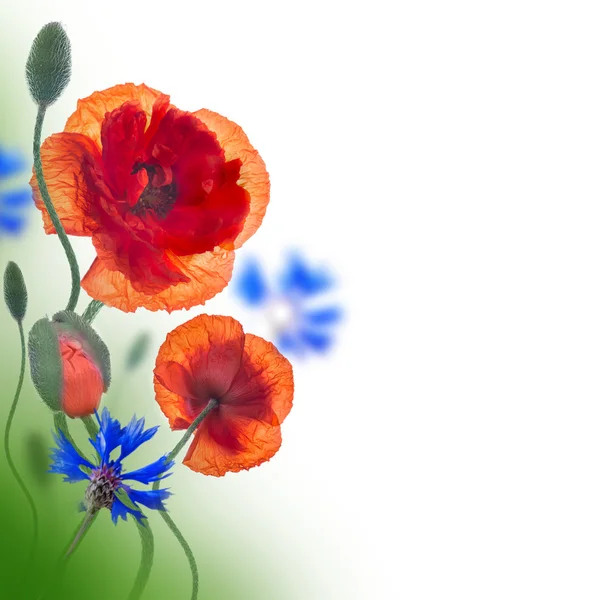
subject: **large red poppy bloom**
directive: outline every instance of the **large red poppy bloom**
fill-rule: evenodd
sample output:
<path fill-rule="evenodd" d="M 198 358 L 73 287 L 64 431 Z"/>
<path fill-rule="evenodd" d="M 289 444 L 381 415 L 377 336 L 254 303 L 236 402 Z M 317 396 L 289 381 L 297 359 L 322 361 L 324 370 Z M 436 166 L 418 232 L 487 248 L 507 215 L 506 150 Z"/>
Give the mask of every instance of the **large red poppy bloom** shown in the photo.
<path fill-rule="evenodd" d="M 272 344 L 259 337 L 244 333 L 240 323 L 229 317 L 200 315 L 170 332 L 159 351 L 154 372 L 154 383 L 157 400 L 172 429 L 187 429 L 213 398 L 219 404 L 201 421 L 183 463 L 191 469 L 208 475 L 221 476 L 230 471 L 235 472 L 256 466 L 270 459 L 278 450 L 281 444 L 280 426 L 292 407 L 294 384 L 291 364 Z"/>
<path fill-rule="evenodd" d="M 75 113 L 68 119 L 64 132 L 50 136 L 41 147 L 41 159 L 51 198 L 67 234 L 92 237 L 97 256 L 81 284 L 90 296 L 108 305 L 129 312 L 138 308 L 176 310 L 202 304 L 224 288 L 230 279 L 233 265 L 233 250 L 241 246 L 259 227 L 268 205 L 270 185 L 264 163 L 239 126 L 216 113 L 203 109 L 193 113 L 181 111 L 170 104 L 168 96 L 144 85 L 124 84 L 99 92 L 79 101 Z M 40 196 L 35 175 L 31 181 L 36 205 L 42 210 L 46 233 L 55 233 Z"/>

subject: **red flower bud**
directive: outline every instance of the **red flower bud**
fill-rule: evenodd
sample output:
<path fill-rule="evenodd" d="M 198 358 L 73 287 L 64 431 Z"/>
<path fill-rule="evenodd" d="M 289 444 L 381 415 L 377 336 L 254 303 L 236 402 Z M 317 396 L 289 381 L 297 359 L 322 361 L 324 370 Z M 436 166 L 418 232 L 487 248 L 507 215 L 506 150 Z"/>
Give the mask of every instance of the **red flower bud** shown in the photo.
<path fill-rule="evenodd" d="M 58 337 L 62 364 L 62 393 L 61 402 L 62 410 L 69 416 L 73 418 L 81 417 L 93 414 L 99 406 L 105 387 L 101 371 L 90 356 L 86 353 L 80 341 L 70 335 L 63 333 Z"/>

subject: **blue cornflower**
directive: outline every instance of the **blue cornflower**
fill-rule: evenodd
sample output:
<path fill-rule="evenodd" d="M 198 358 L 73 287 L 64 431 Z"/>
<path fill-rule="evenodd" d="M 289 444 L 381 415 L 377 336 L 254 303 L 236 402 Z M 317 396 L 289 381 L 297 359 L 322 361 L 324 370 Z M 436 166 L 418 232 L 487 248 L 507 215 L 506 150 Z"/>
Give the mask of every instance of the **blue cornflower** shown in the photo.
<path fill-rule="evenodd" d="M 89 439 L 99 458 L 99 465 L 93 464 L 80 455 L 61 430 L 53 436 L 58 446 L 51 451 L 53 463 L 49 471 L 65 475 L 64 481 L 72 483 L 89 480 L 83 504 L 84 510 L 98 510 L 105 507 L 111 510 L 112 520 L 116 524 L 119 517 L 126 521 L 128 512 L 139 521 L 144 517 L 141 511 L 126 506 L 117 496 L 118 489 L 124 489 L 137 509 L 140 504 L 152 509 L 165 510 L 163 502 L 171 493 L 163 489 L 143 491 L 132 489 L 123 482 L 129 480 L 147 484 L 160 480 L 168 476 L 166 472 L 174 465 L 174 461 L 168 461 L 166 456 L 140 469 L 129 472 L 122 472 L 122 461 L 142 444 L 154 436 L 159 427 L 153 427 L 144 431 L 145 420 L 133 418 L 127 426 L 121 427 L 119 421 L 111 417 L 108 410 L 104 408 L 101 417 L 96 414 L 100 429 L 94 440 Z M 119 458 L 111 459 L 111 455 L 120 446 Z"/>
<path fill-rule="evenodd" d="M 273 282 L 269 282 L 259 262 L 255 259 L 250 259 L 238 269 L 234 283 L 234 289 L 244 302 L 252 308 L 262 308 L 271 324 L 275 338 L 275 342 L 280 351 L 302 355 L 305 351 L 326 352 L 331 346 L 334 340 L 332 329 L 342 318 L 342 309 L 334 304 L 322 306 L 322 295 L 332 289 L 335 283 L 333 277 L 324 268 L 311 268 L 298 253 L 293 253 L 289 257 L 280 277 Z"/>
<path fill-rule="evenodd" d="M 0 190 L 0 233 L 5 233 L 11 235 L 15 235 L 21 232 L 25 224 L 25 217 L 22 213 L 23 208 L 33 203 L 31 190 L 27 187 L 5 190 Z M 20 154 L 14 152 L 10 152 L 0 147 L 0 182 L 17 174 L 25 168 L 25 164 Z"/>

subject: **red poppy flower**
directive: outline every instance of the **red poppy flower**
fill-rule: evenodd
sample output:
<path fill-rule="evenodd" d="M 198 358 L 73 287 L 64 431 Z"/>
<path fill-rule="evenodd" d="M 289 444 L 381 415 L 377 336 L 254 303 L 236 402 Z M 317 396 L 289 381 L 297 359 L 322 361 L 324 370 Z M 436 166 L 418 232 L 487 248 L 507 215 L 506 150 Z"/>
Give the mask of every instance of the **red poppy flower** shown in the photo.
<path fill-rule="evenodd" d="M 64 132 L 50 136 L 42 145 L 41 157 L 50 195 L 67 234 L 92 237 L 97 256 L 81 283 L 91 297 L 127 312 L 138 308 L 176 310 L 202 304 L 224 288 L 230 280 L 234 260 L 233 250 L 240 247 L 259 227 L 268 205 L 270 185 L 264 163 L 239 126 L 214 112 L 204 109 L 191 113 L 182 111 L 171 105 L 168 96 L 144 85 L 122 84 L 92 95 L 78 102 L 77 111 L 68 119 Z M 35 175 L 31 181 L 36 205 L 42 210 L 46 233 L 55 233 L 40 196 Z"/>
<path fill-rule="evenodd" d="M 294 384 L 291 364 L 272 344 L 259 337 L 244 333 L 241 324 L 229 317 L 201 315 L 178 327 L 169 334 L 159 351 L 154 372 L 154 383 L 157 400 L 172 429 L 187 429 L 213 398 L 219 404 L 201 421 L 183 463 L 194 471 L 216 476 L 251 468 L 269 460 L 281 446 L 280 426 L 292 407 Z"/>

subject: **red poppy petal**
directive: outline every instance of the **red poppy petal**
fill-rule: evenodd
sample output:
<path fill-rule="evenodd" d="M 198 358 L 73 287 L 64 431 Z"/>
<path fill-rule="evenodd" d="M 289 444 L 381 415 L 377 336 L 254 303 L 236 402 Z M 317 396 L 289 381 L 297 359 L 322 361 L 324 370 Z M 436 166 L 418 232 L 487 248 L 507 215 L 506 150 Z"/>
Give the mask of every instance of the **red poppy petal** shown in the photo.
<path fill-rule="evenodd" d="M 250 197 L 250 209 L 244 223 L 244 227 L 235 240 L 234 247 L 238 248 L 256 232 L 264 217 L 270 196 L 270 185 L 269 176 L 264 162 L 258 153 L 250 143 L 246 135 L 238 125 L 224 117 L 207 109 L 202 109 L 193 113 L 197 117 L 214 133 L 225 152 L 225 156 L 228 161 L 239 159 L 242 163 L 238 184 L 246 190 Z"/>
<path fill-rule="evenodd" d="M 101 132 L 103 161 L 106 180 L 115 198 L 126 199 L 137 191 L 141 191 L 139 182 L 137 177 L 133 177 L 132 170 L 136 162 L 142 154 L 144 149 L 145 131 L 148 118 L 140 103 L 133 100 L 122 105 L 111 112 L 106 114 L 102 124 Z"/>
<path fill-rule="evenodd" d="M 159 404 L 172 425 L 177 418 L 187 420 L 188 427 L 212 397 L 218 399 L 228 390 L 240 367 L 244 345 L 244 334 L 241 324 L 230 317 L 200 315 L 181 325 L 168 334 L 158 353 L 155 370 L 155 387 Z M 161 393 L 158 399 L 158 391 L 161 387 L 172 393 L 171 395 Z"/>
<path fill-rule="evenodd" d="M 222 398 L 221 402 L 224 406 L 228 406 L 235 414 L 263 420 L 274 425 L 282 423 L 292 408 L 294 389 L 293 372 L 291 363 L 282 355 L 272 343 L 251 334 L 246 334 L 242 365 L 226 395 Z"/>
<path fill-rule="evenodd" d="M 47 138 L 41 146 L 41 157 L 44 176 L 53 205 L 67 234 L 84 236 L 89 235 L 96 225 L 90 214 L 91 205 L 94 201 L 96 193 L 91 177 L 92 173 L 101 169 L 101 156 L 98 148 L 93 141 L 82 135 L 70 133 L 58 133 Z M 30 181 L 36 206 L 41 210 L 46 233 L 56 233 L 42 200 L 35 173 Z"/>
<path fill-rule="evenodd" d="M 219 251 L 198 255 L 178 257 L 167 252 L 168 259 L 190 280 L 169 287 L 158 293 L 135 288 L 126 276 L 99 258 L 95 259 L 82 281 L 82 288 L 93 298 L 125 312 L 134 312 L 139 308 L 145 308 L 152 311 L 163 310 L 170 312 L 181 309 L 187 309 L 203 304 L 225 288 L 231 278 L 234 258 L 234 252 Z"/>
<path fill-rule="evenodd" d="M 135 100 L 139 102 L 149 119 L 151 118 L 153 106 L 158 97 L 164 96 L 168 99 L 164 94 L 143 84 L 137 85 L 129 83 L 114 86 L 102 91 L 98 91 L 83 99 L 78 100 L 77 109 L 69 118 L 65 126 L 65 131 L 84 134 L 90 138 L 99 146 L 101 145 L 101 129 L 106 113 L 111 112 L 126 102 Z"/>
<path fill-rule="evenodd" d="M 213 476 L 222 476 L 229 472 L 237 472 L 257 466 L 273 457 L 280 448 L 282 440 L 280 426 L 271 426 L 264 422 L 239 416 L 214 418 L 209 417 L 201 424 L 182 463 L 194 471 Z"/>

